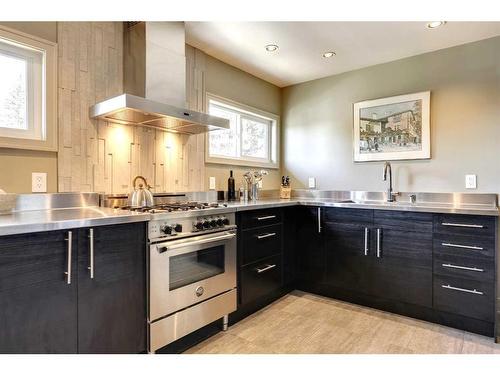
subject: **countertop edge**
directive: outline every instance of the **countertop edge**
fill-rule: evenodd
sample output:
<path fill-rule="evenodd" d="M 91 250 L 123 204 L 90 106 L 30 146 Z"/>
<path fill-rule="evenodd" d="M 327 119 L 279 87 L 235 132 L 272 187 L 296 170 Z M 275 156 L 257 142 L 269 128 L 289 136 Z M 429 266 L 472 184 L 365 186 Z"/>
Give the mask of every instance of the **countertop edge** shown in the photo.
<path fill-rule="evenodd" d="M 324 207 L 351 208 L 401 211 L 416 212 L 441 213 L 456 214 L 487 216 L 499 216 L 500 214 L 498 209 L 478 209 L 472 208 L 450 207 L 413 206 L 409 205 L 399 205 L 371 204 L 333 202 L 312 200 L 293 199 L 289 200 L 278 201 L 274 200 L 267 202 L 263 200 L 256 203 L 240 203 L 241 207 L 237 202 L 232 207 L 238 211 L 245 211 L 264 208 L 269 208 L 289 206 L 299 205 L 303 206 Z"/>
<path fill-rule="evenodd" d="M 53 221 L 42 223 L 29 223 L 6 225 L 0 227 L 0 236 L 23 234 L 59 230 L 75 229 L 80 228 L 99 226 L 123 224 L 129 223 L 146 222 L 150 220 L 150 214 L 143 214 L 141 215 L 135 214 L 133 215 L 125 215 L 113 217 L 74 219 L 57 221 Z"/>

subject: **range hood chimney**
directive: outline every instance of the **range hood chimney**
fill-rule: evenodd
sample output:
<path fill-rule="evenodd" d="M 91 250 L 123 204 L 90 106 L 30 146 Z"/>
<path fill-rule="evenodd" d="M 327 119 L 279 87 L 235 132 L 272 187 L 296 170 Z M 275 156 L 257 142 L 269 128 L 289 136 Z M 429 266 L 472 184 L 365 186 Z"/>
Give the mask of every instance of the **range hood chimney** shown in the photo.
<path fill-rule="evenodd" d="M 96 104 L 90 108 L 90 116 L 110 122 L 122 124 L 147 126 L 162 130 L 180 133 L 193 134 L 202 133 L 213 130 L 229 128 L 229 120 L 186 109 L 186 89 L 185 31 L 183 22 L 127 22 L 124 37 L 124 87 L 125 93 L 105 100 Z"/>

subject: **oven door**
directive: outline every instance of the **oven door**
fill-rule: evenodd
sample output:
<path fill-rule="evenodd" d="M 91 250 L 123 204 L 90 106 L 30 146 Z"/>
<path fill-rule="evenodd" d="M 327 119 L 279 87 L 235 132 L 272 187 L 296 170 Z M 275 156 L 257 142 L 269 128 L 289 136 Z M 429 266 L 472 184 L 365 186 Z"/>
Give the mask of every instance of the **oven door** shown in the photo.
<path fill-rule="evenodd" d="M 229 290 L 236 288 L 236 231 L 224 231 L 176 240 L 166 241 L 150 245 L 150 276 L 149 293 L 150 297 L 149 312 L 149 320 L 153 321 Z"/>

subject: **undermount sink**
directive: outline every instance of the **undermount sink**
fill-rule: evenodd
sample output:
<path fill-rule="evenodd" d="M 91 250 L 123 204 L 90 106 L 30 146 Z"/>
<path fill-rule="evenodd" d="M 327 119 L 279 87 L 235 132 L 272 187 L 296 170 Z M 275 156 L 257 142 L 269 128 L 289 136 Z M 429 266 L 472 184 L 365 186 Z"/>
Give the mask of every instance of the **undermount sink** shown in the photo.
<path fill-rule="evenodd" d="M 385 201 L 369 200 L 362 200 L 358 201 L 348 200 L 341 200 L 337 202 L 343 204 L 350 204 L 371 205 L 406 205 L 410 203 L 408 202 L 401 202 L 397 201 L 389 202 Z"/>

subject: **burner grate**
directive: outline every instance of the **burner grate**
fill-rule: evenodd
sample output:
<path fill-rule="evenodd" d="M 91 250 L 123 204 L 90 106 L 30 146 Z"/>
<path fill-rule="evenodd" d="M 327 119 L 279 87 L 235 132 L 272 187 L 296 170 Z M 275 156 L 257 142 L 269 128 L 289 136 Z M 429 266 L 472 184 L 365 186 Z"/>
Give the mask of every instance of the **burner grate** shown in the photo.
<path fill-rule="evenodd" d="M 178 202 L 158 204 L 151 207 L 140 207 L 124 206 L 120 208 L 124 210 L 129 210 L 139 212 L 148 212 L 152 213 L 159 212 L 188 211 L 193 210 L 201 210 L 209 208 L 215 208 L 220 207 L 219 203 L 215 202 L 211 203 L 201 202 L 192 202 L 189 201 L 185 202 Z"/>

